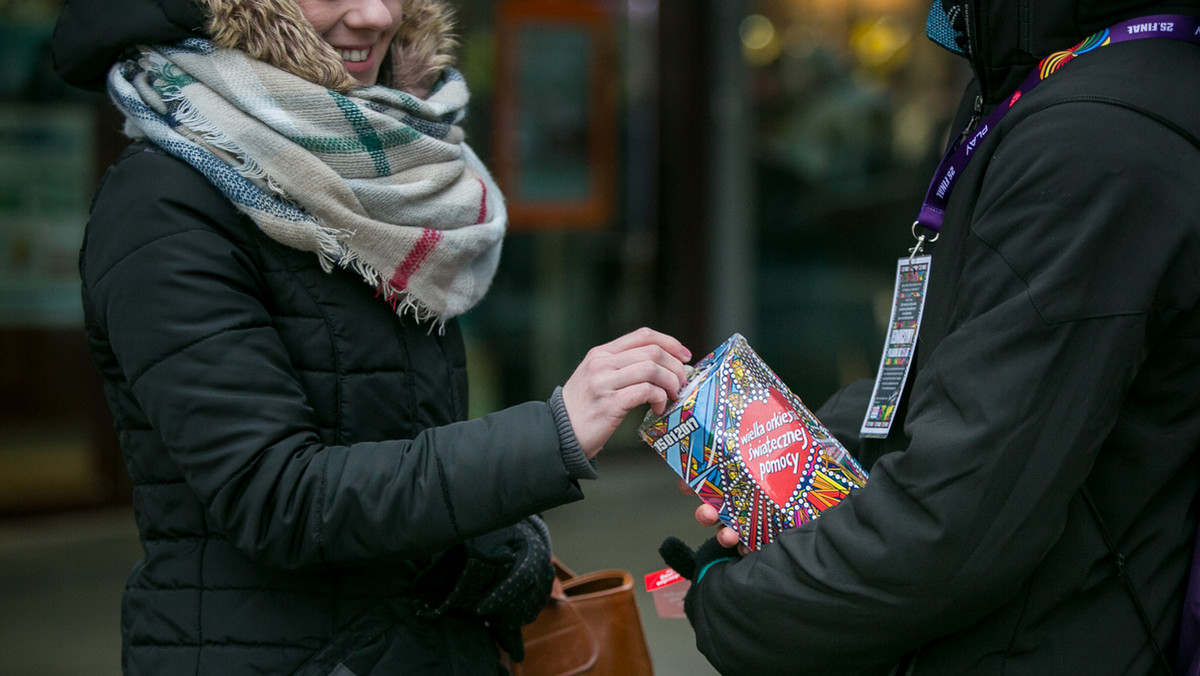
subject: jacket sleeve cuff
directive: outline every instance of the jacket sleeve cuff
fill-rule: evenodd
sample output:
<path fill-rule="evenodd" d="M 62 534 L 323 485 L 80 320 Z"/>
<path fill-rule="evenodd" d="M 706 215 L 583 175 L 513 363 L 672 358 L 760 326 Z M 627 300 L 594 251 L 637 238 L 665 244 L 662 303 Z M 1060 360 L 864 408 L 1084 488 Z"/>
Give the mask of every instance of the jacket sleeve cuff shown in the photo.
<path fill-rule="evenodd" d="M 562 396 L 562 387 L 556 387 L 548 402 L 559 435 L 564 465 L 567 469 L 571 478 L 575 480 L 584 479 L 597 479 L 599 475 L 596 469 L 595 461 L 588 459 L 574 434 L 565 406 Z"/>

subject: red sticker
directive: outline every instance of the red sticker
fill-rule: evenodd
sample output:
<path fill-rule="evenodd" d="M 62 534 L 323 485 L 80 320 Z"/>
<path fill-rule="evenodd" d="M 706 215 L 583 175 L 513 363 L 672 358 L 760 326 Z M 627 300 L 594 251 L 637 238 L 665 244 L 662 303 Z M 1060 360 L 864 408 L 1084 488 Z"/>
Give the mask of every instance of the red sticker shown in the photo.
<path fill-rule="evenodd" d="M 779 392 L 771 388 L 767 400 L 750 402 L 742 414 L 738 430 L 738 448 L 744 466 L 753 476 L 758 485 L 777 506 L 785 509 L 801 483 L 810 472 L 814 454 L 818 450 L 812 438 L 797 414 Z"/>

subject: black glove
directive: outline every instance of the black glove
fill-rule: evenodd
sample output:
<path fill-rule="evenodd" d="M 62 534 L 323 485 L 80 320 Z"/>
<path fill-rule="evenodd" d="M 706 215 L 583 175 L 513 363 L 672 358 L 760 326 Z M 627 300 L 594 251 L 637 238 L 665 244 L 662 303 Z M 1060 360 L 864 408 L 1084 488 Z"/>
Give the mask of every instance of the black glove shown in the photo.
<path fill-rule="evenodd" d="M 436 617 L 451 611 L 474 605 L 499 574 L 493 564 L 472 558 L 465 544 L 457 544 L 445 551 L 426 569 L 417 576 L 412 586 L 419 616 Z"/>
<path fill-rule="evenodd" d="M 721 546 L 714 536 L 701 545 L 695 552 L 679 539 L 674 537 L 667 537 L 660 546 L 659 553 L 667 565 L 694 584 L 698 582 L 697 576 L 703 574 L 709 565 L 717 562 L 739 558 L 736 548 L 732 549 Z"/>
<path fill-rule="evenodd" d="M 525 657 L 520 627 L 533 621 L 547 604 L 555 576 L 551 555 L 549 533 L 541 519 L 535 516 L 527 518 L 509 530 L 509 537 L 492 552 L 511 561 L 507 574 L 487 591 L 473 609 L 475 614 L 484 618 L 494 641 L 517 663 Z"/>
<path fill-rule="evenodd" d="M 484 619 L 493 638 L 516 662 L 524 658 L 520 627 L 533 621 L 547 602 L 555 575 L 550 552 L 549 532 L 539 517 L 530 517 L 512 526 L 474 538 L 446 551 L 434 566 L 420 575 L 414 584 L 421 608 L 420 615 L 437 616 L 451 611 L 471 613 Z"/>

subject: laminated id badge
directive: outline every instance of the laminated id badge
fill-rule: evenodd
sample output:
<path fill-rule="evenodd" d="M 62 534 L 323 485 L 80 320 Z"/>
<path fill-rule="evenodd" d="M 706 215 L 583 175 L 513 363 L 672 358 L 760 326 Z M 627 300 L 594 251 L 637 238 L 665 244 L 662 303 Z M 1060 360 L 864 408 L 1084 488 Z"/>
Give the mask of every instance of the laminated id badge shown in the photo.
<path fill-rule="evenodd" d="M 899 258 L 891 313 L 884 347 L 870 403 L 860 433 L 863 438 L 885 438 L 890 431 L 914 357 L 928 286 L 931 255 Z"/>

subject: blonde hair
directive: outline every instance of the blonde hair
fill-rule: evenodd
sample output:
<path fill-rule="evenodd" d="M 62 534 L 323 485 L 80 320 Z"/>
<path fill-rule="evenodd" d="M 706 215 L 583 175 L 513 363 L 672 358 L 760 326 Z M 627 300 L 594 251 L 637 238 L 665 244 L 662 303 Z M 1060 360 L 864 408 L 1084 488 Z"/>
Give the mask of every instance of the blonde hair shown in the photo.
<path fill-rule="evenodd" d="M 216 46 L 242 50 L 252 57 L 332 90 L 345 93 L 362 86 L 346 69 L 338 52 L 322 38 L 304 15 L 294 0 L 196 0 L 207 12 L 206 31 Z M 389 49 L 390 62 L 382 72 L 387 72 L 387 82 L 380 83 L 424 97 L 445 68 L 454 64 L 453 51 L 458 45 L 452 34 L 453 22 L 451 10 L 438 0 L 402 0 L 402 18 L 400 27 Z"/>

